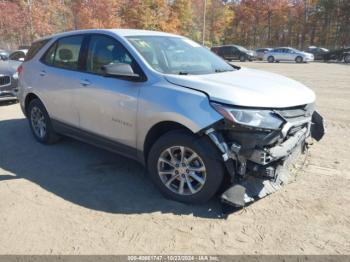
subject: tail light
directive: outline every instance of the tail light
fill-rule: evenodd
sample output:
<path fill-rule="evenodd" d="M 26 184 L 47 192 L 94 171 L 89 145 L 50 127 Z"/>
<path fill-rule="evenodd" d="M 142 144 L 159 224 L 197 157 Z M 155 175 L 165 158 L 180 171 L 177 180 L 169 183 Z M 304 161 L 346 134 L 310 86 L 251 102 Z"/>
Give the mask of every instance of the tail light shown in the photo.
<path fill-rule="evenodd" d="M 16 72 L 19 74 L 21 74 L 23 71 L 23 66 L 21 65 L 17 68 Z"/>

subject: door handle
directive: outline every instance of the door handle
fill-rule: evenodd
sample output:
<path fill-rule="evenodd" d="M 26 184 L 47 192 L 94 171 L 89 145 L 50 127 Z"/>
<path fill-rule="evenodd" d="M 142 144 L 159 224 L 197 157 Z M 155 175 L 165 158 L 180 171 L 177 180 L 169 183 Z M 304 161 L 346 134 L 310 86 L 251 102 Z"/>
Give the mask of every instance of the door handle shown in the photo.
<path fill-rule="evenodd" d="M 91 85 L 91 82 L 89 80 L 85 79 L 86 80 L 81 80 L 80 83 L 82 86 L 87 86 Z"/>
<path fill-rule="evenodd" d="M 46 71 L 45 70 L 41 70 L 40 72 L 40 76 L 45 76 L 46 75 Z"/>

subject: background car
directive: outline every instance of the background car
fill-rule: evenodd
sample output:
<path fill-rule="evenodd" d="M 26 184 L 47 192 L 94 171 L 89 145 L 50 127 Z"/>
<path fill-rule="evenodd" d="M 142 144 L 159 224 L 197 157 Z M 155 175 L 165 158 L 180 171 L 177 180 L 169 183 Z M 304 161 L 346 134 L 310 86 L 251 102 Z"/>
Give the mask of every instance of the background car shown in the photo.
<path fill-rule="evenodd" d="M 255 50 L 257 60 L 263 60 L 265 54 L 268 52 L 272 50 L 272 48 L 259 48 Z"/>
<path fill-rule="evenodd" d="M 9 60 L 18 61 L 23 62 L 28 51 L 28 49 L 19 49 L 21 50 L 17 50 L 13 52 L 9 55 Z"/>
<path fill-rule="evenodd" d="M 264 56 L 264 60 L 266 60 L 271 63 L 273 62 L 286 61 L 294 61 L 297 63 L 301 63 L 305 62 L 314 61 L 314 55 L 309 53 L 305 52 L 289 47 L 279 47 L 267 52 Z"/>
<path fill-rule="evenodd" d="M 324 55 L 324 60 L 327 61 L 332 60 L 343 61 L 346 63 L 350 63 L 350 47 L 345 47 L 347 48 L 343 48 L 329 51 L 328 53 Z"/>
<path fill-rule="evenodd" d="M 17 69 L 21 64 L 23 62 L 28 50 L 22 49 L 23 50 L 18 50 L 11 53 L 6 61 L 1 61 L 0 64 L 0 100 L 17 100 L 18 84 L 18 78 Z"/>
<path fill-rule="evenodd" d="M 9 53 L 8 51 L 0 49 L 0 61 L 4 61 L 8 59 L 10 54 Z"/>
<path fill-rule="evenodd" d="M 305 52 L 310 53 L 314 55 L 314 59 L 317 60 L 324 60 L 325 55 L 330 52 L 329 51 L 329 50 L 325 48 L 321 47 L 312 46 L 308 47 L 305 51 Z"/>
<path fill-rule="evenodd" d="M 250 50 L 238 45 L 226 45 L 222 46 L 216 46 L 211 48 L 211 51 L 215 53 L 226 60 L 230 61 L 233 60 L 239 60 L 242 62 L 248 61 L 246 60 L 252 61 L 256 59 L 256 55 L 254 51 Z"/>

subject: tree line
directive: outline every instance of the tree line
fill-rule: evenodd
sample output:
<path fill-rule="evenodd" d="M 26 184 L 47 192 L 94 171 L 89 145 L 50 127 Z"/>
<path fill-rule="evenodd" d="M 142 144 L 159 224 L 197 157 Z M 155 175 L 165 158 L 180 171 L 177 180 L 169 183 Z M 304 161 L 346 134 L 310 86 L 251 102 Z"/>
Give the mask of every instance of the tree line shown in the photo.
<path fill-rule="evenodd" d="M 134 28 L 164 31 L 184 35 L 208 46 L 223 44 L 239 44 L 249 48 L 283 46 L 291 46 L 302 49 L 310 45 L 315 45 L 330 48 L 336 48 L 350 45 L 350 0 L 186 0 L 0 0 L 0 48 L 16 48 L 21 45 L 28 45 L 36 39 L 46 35 L 71 30 L 93 28 Z"/>

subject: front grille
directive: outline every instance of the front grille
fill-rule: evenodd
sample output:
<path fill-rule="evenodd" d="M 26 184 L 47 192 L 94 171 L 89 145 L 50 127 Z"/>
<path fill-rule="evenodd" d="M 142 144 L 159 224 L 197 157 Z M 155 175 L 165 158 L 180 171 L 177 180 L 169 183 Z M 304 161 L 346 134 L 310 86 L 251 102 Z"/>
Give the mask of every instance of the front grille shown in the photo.
<path fill-rule="evenodd" d="M 0 76 L 0 87 L 3 86 L 9 85 L 11 82 L 10 76 Z"/>
<path fill-rule="evenodd" d="M 314 111 L 314 104 L 309 104 L 292 108 L 280 109 L 276 111 L 287 121 L 291 124 L 292 124 L 291 128 L 288 130 L 287 135 L 293 135 L 303 128 L 308 128 L 309 123 L 311 119 L 311 117 Z"/>
<path fill-rule="evenodd" d="M 287 120 L 291 119 L 292 120 L 300 119 L 311 116 L 314 110 L 314 104 L 309 104 L 305 105 L 296 107 L 283 109 L 277 110 L 277 112 Z"/>

